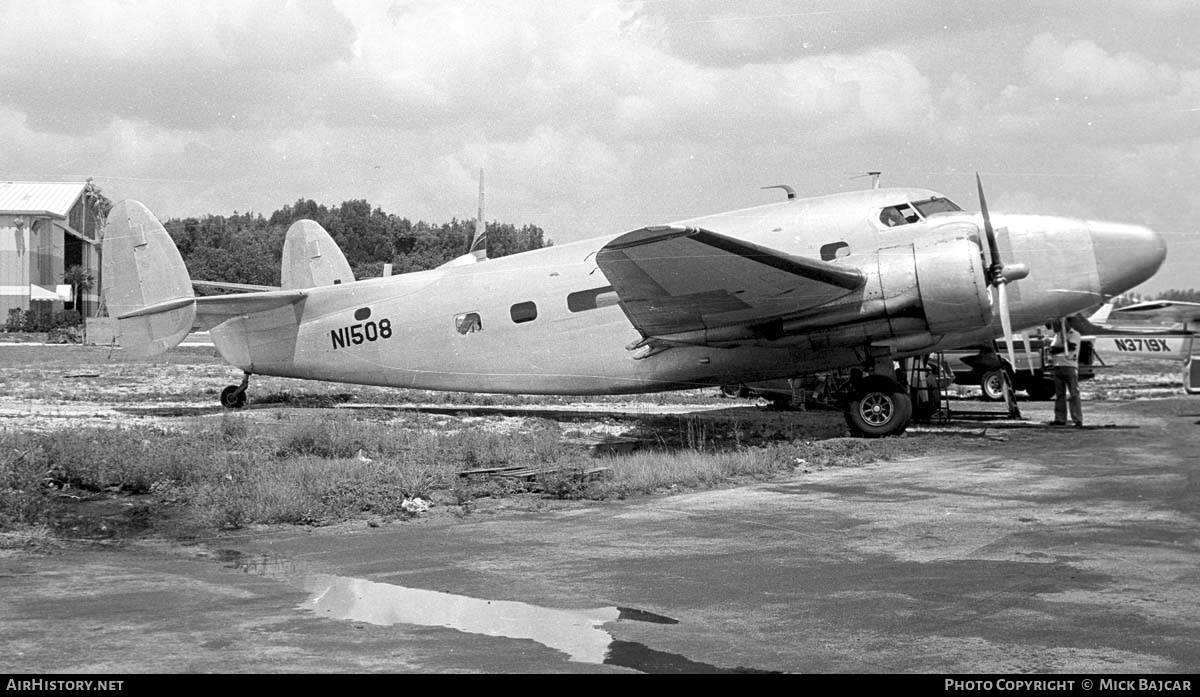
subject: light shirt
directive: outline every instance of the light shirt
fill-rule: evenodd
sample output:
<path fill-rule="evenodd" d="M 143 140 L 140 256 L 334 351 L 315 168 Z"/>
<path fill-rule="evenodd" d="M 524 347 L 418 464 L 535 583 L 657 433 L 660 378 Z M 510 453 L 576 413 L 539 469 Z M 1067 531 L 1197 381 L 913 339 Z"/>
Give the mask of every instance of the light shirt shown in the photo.
<path fill-rule="evenodd" d="M 1065 334 L 1065 346 L 1063 341 L 1064 337 L 1062 333 L 1056 335 L 1051 345 L 1050 358 L 1050 364 L 1055 367 L 1078 367 L 1078 354 L 1082 337 L 1075 329 L 1069 329 Z M 1059 348 L 1064 349 L 1059 352 Z"/>

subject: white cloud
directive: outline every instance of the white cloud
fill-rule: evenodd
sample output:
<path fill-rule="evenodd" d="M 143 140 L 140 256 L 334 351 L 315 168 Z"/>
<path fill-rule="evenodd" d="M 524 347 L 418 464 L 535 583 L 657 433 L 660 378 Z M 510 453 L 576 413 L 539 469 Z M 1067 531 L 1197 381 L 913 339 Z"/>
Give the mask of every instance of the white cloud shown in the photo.
<path fill-rule="evenodd" d="M 1065 4 L 984 3 L 948 9 L 943 2 L 867 0 L 853 6 L 817 0 L 800 8 L 787 0 L 655 2 L 596 0 L 331 0 L 214 0 L 188 4 L 147 1 L 0 0 L 0 22 L 9 30 L 0 49 L 0 157 L 7 176 L 95 176 L 112 196 L 140 198 L 166 216 L 276 208 L 302 197 L 330 204 L 357 197 L 401 215 L 435 221 L 473 215 L 479 167 L 487 168 L 489 218 L 541 224 L 557 242 L 777 199 L 757 187 L 784 181 L 811 195 L 863 185 L 849 174 L 883 168 L 884 184 L 929 186 L 966 200 L 973 191 L 971 169 L 1042 173 L 1037 202 L 1103 208 L 1114 194 L 1077 177 L 1113 167 L 1131 199 L 1152 198 L 1166 221 L 1192 208 L 1164 202 L 1187 197 L 1183 174 L 1159 166 L 1174 144 L 1200 139 L 1200 54 L 1184 37 L 1200 12 L 1175 4 L 1171 19 L 1113 33 L 1118 10 L 1087 14 Z M 1100 151 L 1126 154 L 1121 166 Z"/>
<path fill-rule="evenodd" d="M 1065 96 L 1112 99 L 1141 98 L 1168 94 L 1179 88 L 1179 73 L 1169 65 L 1152 62 L 1139 54 L 1131 52 L 1109 54 L 1094 41 L 1081 39 L 1066 43 L 1051 34 L 1040 34 L 1031 41 L 1026 50 L 1025 66 L 1034 84 L 1044 90 Z"/>
<path fill-rule="evenodd" d="M 0 47 L 0 92 L 9 104 L 27 111 L 31 128 L 65 133 L 100 127 L 110 118 L 138 119 L 170 128 L 242 127 L 272 121 L 276 111 L 296 111 L 305 92 L 313 87 L 313 72 L 349 58 L 352 26 L 327 3 L 273 0 L 251 3 L 238 0 L 185 3 L 50 0 L 46 2 L 11 2 L 0 5 L 0 25 L 7 29 Z"/>

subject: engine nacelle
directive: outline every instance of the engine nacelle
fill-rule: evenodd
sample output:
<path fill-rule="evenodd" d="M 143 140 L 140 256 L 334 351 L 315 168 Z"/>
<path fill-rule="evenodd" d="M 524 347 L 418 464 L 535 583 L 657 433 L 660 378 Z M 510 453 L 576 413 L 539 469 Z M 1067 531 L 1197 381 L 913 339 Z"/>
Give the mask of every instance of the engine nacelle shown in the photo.
<path fill-rule="evenodd" d="M 957 238 L 881 250 L 879 257 L 878 292 L 890 318 L 909 317 L 923 317 L 930 333 L 936 336 L 962 330 L 974 329 L 991 323 L 993 316 L 993 302 L 979 246 L 968 238 Z"/>

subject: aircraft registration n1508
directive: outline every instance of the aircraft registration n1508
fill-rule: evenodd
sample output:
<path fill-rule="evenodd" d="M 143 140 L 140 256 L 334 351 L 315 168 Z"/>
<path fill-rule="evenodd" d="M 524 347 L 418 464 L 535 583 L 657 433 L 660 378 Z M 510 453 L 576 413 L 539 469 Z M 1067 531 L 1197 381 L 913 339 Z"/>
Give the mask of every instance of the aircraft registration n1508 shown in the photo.
<path fill-rule="evenodd" d="M 175 347 L 195 327 L 208 328 L 222 358 L 245 373 L 241 384 L 227 387 L 220 398 L 227 407 L 244 406 L 250 374 L 434 390 L 563 395 L 628 394 L 792 378 L 830 369 L 859 368 L 838 398 L 853 431 L 869 437 L 902 433 L 913 413 L 909 395 L 894 373 L 894 360 L 974 344 L 1090 308 L 1151 278 L 1166 256 L 1163 238 L 1146 227 L 1042 215 L 988 213 L 980 185 L 980 212 L 966 211 L 933 190 L 884 188 L 787 201 L 635 230 L 494 259 L 477 250 L 436 269 L 358 281 L 331 237 L 313 220 L 294 222 L 285 239 L 281 288 L 199 298 L 179 253 L 161 224 L 144 205 L 127 199 L 112 207 L 103 236 L 105 295 L 122 347 L 141 356 Z"/>

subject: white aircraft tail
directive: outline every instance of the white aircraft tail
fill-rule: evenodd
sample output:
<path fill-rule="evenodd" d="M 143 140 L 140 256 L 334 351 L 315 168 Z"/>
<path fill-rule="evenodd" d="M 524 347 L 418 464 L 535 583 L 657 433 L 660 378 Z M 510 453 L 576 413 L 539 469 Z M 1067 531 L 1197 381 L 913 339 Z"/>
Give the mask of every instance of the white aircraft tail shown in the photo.
<path fill-rule="evenodd" d="M 281 288 L 285 290 L 296 290 L 315 287 L 350 283 L 355 280 L 353 272 L 345 256 L 327 231 L 318 223 L 307 219 L 294 222 L 287 231 L 282 254 Z"/>
<path fill-rule="evenodd" d="M 1095 325 L 1103 327 L 1108 325 L 1109 316 L 1113 309 L 1113 304 L 1110 302 L 1104 304 L 1091 315 L 1087 318 L 1089 322 Z"/>
<path fill-rule="evenodd" d="M 117 318 L 117 340 L 125 349 L 138 356 L 149 356 L 164 352 L 181 342 L 192 329 L 195 318 L 194 294 L 190 278 L 179 251 L 160 222 L 146 206 L 134 200 L 125 200 L 114 205 L 108 216 L 102 242 L 102 268 L 105 302 L 111 317 Z"/>

